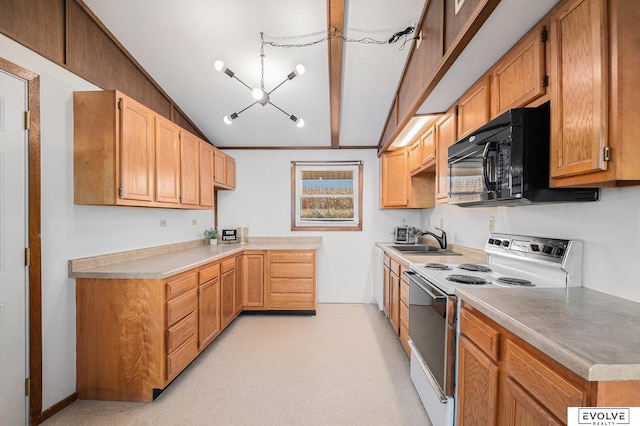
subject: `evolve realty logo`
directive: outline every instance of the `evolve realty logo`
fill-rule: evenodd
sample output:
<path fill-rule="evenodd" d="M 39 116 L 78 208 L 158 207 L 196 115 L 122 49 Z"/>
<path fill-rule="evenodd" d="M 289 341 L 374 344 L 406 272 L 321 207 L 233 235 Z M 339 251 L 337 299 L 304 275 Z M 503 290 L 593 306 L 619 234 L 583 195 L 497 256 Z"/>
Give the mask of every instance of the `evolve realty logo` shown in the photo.
<path fill-rule="evenodd" d="M 568 426 L 577 426 L 588 425 L 593 426 L 636 425 L 640 425 L 640 413 L 634 409 L 636 415 L 634 416 L 631 408 L 614 408 L 610 407 L 606 408 L 588 407 L 570 407 L 568 411 Z"/>

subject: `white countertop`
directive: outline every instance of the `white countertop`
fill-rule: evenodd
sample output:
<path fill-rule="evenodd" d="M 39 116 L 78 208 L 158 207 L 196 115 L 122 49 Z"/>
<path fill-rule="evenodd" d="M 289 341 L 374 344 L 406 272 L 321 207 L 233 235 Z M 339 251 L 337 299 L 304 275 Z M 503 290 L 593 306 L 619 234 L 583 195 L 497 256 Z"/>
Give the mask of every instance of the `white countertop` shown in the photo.
<path fill-rule="evenodd" d="M 546 289 L 515 288 L 511 289 L 459 288 L 455 290 L 459 298 L 579 376 L 589 381 L 640 380 L 640 303 L 635 302 L 585 288 Z"/>
<path fill-rule="evenodd" d="M 69 260 L 69 277 L 74 278 L 127 279 L 163 279 L 169 277 L 246 250 L 315 250 L 322 247 L 322 237 L 251 237 L 248 243 L 219 243 L 215 246 L 203 245 L 203 241 L 188 242 L 150 248 Z"/>

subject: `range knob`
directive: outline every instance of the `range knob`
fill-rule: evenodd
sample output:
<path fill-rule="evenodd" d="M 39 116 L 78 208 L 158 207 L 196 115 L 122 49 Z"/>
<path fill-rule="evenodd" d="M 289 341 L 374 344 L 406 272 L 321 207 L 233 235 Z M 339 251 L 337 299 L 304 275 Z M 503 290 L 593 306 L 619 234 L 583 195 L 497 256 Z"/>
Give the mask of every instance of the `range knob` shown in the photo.
<path fill-rule="evenodd" d="M 537 245 L 539 244 L 531 244 L 531 251 L 535 252 L 539 252 L 540 250 L 539 246 Z"/>
<path fill-rule="evenodd" d="M 495 239 L 493 243 L 493 244 L 497 246 L 501 246 L 502 245 L 502 241 L 498 239 Z"/>
<path fill-rule="evenodd" d="M 546 254 L 551 254 L 553 250 L 553 248 L 552 246 L 544 245 L 542 251 Z"/>

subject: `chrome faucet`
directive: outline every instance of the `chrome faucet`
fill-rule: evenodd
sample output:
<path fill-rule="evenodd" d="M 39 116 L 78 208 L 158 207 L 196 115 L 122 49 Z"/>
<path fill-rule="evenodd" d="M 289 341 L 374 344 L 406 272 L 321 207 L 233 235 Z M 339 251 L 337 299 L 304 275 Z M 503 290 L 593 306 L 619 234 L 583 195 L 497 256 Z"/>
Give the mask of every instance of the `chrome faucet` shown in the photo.
<path fill-rule="evenodd" d="M 447 240 L 445 231 L 439 228 L 434 228 L 436 229 L 440 231 L 441 231 L 441 235 L 439 236 L 432 232 L 428 231 L 421 231 L 421 235 L 430 235 L 434 237 L 438 242 L 440 246 L 441 249 L 446 249 L 447 245 Z"/>

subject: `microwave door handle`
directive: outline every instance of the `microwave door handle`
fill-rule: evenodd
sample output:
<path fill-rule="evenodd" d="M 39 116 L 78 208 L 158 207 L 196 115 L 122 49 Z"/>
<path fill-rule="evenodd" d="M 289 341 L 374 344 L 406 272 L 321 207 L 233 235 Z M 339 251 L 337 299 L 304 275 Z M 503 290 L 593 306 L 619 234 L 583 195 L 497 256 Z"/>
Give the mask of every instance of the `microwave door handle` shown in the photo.
<path fill-rule="evenodd" d="M 492 191 L 492 182 L 490 182 L 488 174 L 488 169 L 487 165 L 489 152 L 491 151 L 491 146 L 495 142 L 488 142 L 485 146 L 483 153 L 482 160 L 482 169 L 483 179 L 486 187 L 488 191 Z"/>

